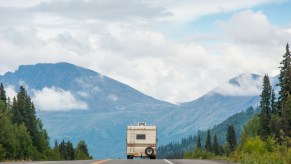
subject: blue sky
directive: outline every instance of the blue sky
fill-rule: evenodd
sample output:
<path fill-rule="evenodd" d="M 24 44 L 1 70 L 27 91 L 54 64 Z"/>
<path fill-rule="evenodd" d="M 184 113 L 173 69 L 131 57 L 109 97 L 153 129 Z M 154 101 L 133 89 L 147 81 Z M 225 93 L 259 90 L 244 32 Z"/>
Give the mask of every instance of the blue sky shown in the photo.
<path fill-rule="evenodd" d="M 144 93 L 159 99 L 175 103 L 191 101 L 211 90 L 226 83 L 230 79 L 243 73 L 254 73 L 262 75 L 266 73 L 272 76 L 278 75 L 278 68 L 287 42 L 291 42 L 291 2 L 284 0 L 246 0 L 242 1 L 226 0 L 97 0 L 0 0 L 0 55 L 1 59 L 0 74 L 17 69 L 19 65 L 43 63 L 67 62 L 88 68 L 127 84 Z"/>

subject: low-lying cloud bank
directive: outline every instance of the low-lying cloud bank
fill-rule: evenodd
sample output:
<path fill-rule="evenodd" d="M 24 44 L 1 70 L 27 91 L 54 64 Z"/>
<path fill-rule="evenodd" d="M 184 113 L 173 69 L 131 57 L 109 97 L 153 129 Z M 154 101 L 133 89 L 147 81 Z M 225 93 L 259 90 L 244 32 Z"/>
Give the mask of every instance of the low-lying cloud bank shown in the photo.
<path fill-rule="evenodd" d="M 49 88 L 46 87 L 41 90 L 33 90 L 32 93 L 32 99 L 36 106 L 40 111 L 63 111 L 80 110 L 84 110 L 88 109 L 88 105 L 83 101 L 78 100 L 70 91 L 66 91 L 62 89 L 53 87 Z"/>
<path fill-rule="evenodd" d="M 214 90 L 214 93 L 216 93 L 227 96 L 253 96 L 260 95 L 261 92 L 262 78 L 261 76 L 257 76 L 250 74 L 242 74 L 242 75 L 220 86 Z"/>

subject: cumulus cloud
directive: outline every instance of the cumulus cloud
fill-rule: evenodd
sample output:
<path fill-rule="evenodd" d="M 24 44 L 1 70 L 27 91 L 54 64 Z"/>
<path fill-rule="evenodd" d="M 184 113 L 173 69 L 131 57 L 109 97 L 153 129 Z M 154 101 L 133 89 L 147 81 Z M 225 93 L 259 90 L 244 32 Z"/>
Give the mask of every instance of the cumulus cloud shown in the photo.
<path fill-rule="evenodd" d="M 62 111 L 81 110 L 85 110 L 88 108 L 87 103 L 77 99 L 70 91 L 66 91 L 55 87 L 49 88 L 46 87 L 41 90 L 33 90 L 32 99 L 36 106 L 40 111 Z"/>
<path fill-rule="evenodd" d="M 291 33 L 288 32 L 288 29 L 281 29 L 270 23 L 267 18 L 262 11 L 254 12 L 251 10 L 246 10 L 235 14 L 229 20 L 225 22 L 221 22 L 220 24 L 227 35 L 228 35 L 235 41 L 239 43 L 247 44 L 252 45 L 269 45 L 267 46 L 281 44 L 286 44 L 286 43 L 291 36 Z"/>
<path fill-rule="evenodd" d="M 170 101 L 174 103 L 179 102 L 191 101 L 235 76 L 243 72 L 262 74 L 266 73 L 275 74 L 284 51 L 284 46 L 290 37 L 290 27 L 278 27 L 270 22 L 263 11 L 241 10 L 268 3 L 278 3 L 273 0 L 255 0 L 237 1 L 223 0 L 218 3 L 211 1 L 207 2 L 200 0 L 195 1 L 187 0 L 178 1 L 172 0 L 144 1 L 124 0 L 120 1 L 66 0 L 50 0 L 37 3 L 29 7 L 5 6 L 0 11 L 3 21 L 0 25 L 0 41 L 1 57 L 0 74 L 14 70 L 20 65 L 25 64 L 67 62 L 91 69 L 129 85 L 146 94 L 162 100 Z M 173 40 L 170 27 L 175 26 L 177 31 L 183 31 L 184 28 L 178 28 L 186 24 L 191 24 L 194 19 L 203 19 L 203 16 L 221 12 L 235 13 L 229 17 L 219 21 L 215 25 L 214 36 L 218 35 L 216 43 L 212 43 L 213 38 L 212 33 L 193 35 L 196 40 L 190 39 L 186 41 Z M 92 88 L 92 86 L 86 86 L 86 81 L 78 81 L 79 86 L 85 89 Z M 103 87 L 96 86 L 91 92 L 100 92 Z M 67 93 L 53 88 L 46 88 L 59 93 Z M 202 38 L 206 38 L 207 43 L 202 44 L 198 42 Z M 83 93 L 77 93 L 83 97 L 89 96 Z M 71 99 L 75 98 L 72 94 Z"/>

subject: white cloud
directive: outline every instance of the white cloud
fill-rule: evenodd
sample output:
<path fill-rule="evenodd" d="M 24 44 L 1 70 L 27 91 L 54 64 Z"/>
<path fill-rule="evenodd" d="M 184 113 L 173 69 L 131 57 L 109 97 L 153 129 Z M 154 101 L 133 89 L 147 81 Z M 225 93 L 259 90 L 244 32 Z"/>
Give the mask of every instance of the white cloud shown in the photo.
<path fill-rule="evenodd" d="M 0 41 L 1 57 L 0 74 L 16 69 L 19 65 L 41 63 L 67 62 L 92 69 L 105 75 L 132 86 L 142 92 L 159 99 L 176 103 L 190 101 L 202 95 L 206 92 L 222 84 L 229 79 L 241 73 L 255 73 L 260 74 L 277 72 L 279 63 L 284 52 L 284 47 L 290 36 L 290 28 L 281 28 L 269 21 L 267 16 L 262 12 L 255 12 L 251 10 L 240 10 L 268 3 L 278 3 L 272 0 L 253 0 L 239 1 L 223 0 L 218 3 L 214 1 L 194 1 L 188 0 L 176 1 L 172 0 L 142 1 L 125 0 L 119 1 L 92 1 L 72 0 L 56 1 L 52 0 L 29 8 L 6 8 L 0 11 L 0 17 L 3 21 L 0 25 Z M 232 17 L 227 20 L 220 21 L 216 25 L 215 35 L 217 39 L 217 43 L 203 44 L 199 43 L 199 38 L 206 38 L 206 41 L 213 41 L 212 33 L 193 35 L 194 40 L 173 41 L 168 26 L 181 26 L 192 23 L 193 19 L 203 19 L 202 16 L 220 12 L 235 12 Z M 86 81 L 79 81 L 80 86 L 86 88 Z M 92 92 L 100 92 L 102 88 L 96 87 Z M 3 19 L 8 15 L 10 19 Z M 121 2 L 123 7 L 117 5 Z M 95 11 L 94 7 L 101 9 Z M 80 92 L 79 95 L 87 96 Z"/>
<path fill-rule="evenodd" d="M 15 90 L 15 87 L 11 85 L 7 85 L 9 86 L 5 87 L 6 94 L 12 101 L 13 97 L 16 97 L 17 93 Z"/>
<path fill-rule="evenodd" d="M 38 109 L 42 111 L 61 111 L 80 110 L 84 110 L 88 108 L 87 104 L 86 103 L 75 98 L 73 94 L 69 91 L 67 91 L 53 87 L 49 88 L 46 87 L 41 90 L 33 90 L 32 99 Z"/>
<path fill-rule="evenodd" d="M 226 83 L 221 85 L 213 91 L 216 93 L 223 95 L 230 96 L 252 96 L 259 95 L 261 91 L 262 81 L 262 77 L 256 79 L 255 80 L 251 74 L 243 74 L 237 78 L 232 82 Z"/>
<path fill-rule="evenodd" d="M 245 10 L 233 15 L 227 22 L 221 22 L 220 24 L 228 36 L 229 36 L 236 42 L 244 44 L 253 45 L 263 45 L 268 46 L 272 45 L 285 44 L 291 36 L 291 35 L 288 31 L 288 28 L 287 30 L 283 29 L 281 29 L 270 23 L 267 18 L 262 11 L 254 12 L 251 10 Z"/>

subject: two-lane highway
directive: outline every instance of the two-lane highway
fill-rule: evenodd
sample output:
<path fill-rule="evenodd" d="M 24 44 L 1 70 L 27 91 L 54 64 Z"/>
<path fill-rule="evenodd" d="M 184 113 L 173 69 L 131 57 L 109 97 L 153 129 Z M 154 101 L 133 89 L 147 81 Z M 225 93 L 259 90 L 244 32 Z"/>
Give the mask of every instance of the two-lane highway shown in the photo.
<path fill-rule="evenodd" d="M 1 163 L 0 161 L 0 164 L 224 164 L 227 162 L 219 161 L 201 160 L 173 160 L 163 159 L 159 159 L 157 160 L 87 160 L 69 161 L 48 161 L 34 162 L 36 161 L 28 162 L 9 162 Z"/>

